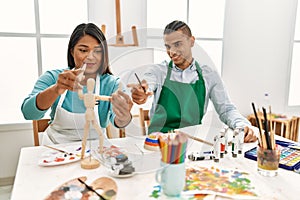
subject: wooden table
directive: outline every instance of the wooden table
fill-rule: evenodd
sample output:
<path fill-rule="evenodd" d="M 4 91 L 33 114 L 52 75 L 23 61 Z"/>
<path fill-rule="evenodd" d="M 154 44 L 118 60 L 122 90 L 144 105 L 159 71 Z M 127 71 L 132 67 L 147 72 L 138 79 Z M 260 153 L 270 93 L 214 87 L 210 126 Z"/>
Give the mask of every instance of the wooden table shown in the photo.
<path fill-rule="evenodd" d="M 87 176 L 87 185 L 97 178 L 105 176 L 110 177 L 107 169 L 103 165 L 96 169 L 89 170 L 85 170 L 80 167 L 80 162 L 77 162 L 59 166 L 45 167 L 39 166 L 38 162 L 45 151 L 50 151 L 46 147 L 40 146 L 35 147 L 26 147 L 21 150 L 18 166 L 12 193 L 11 200 L 18 200 L 22 199 L 39 200 L 45 198 L 52 190 L 68 180 L 82 176 Z M 257 173 L 257 163 L 239 154 L 237 158 L 233 158 L 230 154 L 226 154 L 224 158 L 220 159 L 220 163 L 216 163 L 212 160 L 198 161 L 192 161 L 204 167 L 211 166 L 247 171 L 258 195 L 260 199 L 285 199 L 294 200 L 299 199 L 299 189 L 300 175 L 292 171 L 288 171 L 280 168 L 276 177 L 264 177 Z M 154 199 L 149 196 L 154 189 L 154 186 L 158 185 L 155 179 L 155 173 L 160 161 L 160 153 L 154 154 L 149 159 L 141 160 L 138 164 L 143 166 L 148 169 L 132 177 L 126 178 L 113 178 L 116 182 L 118 186 L 118 190 L 117 199 L 123 200 L 146 199 Z M 128 137 L 117 139 L 110 139 L 106 141 L 121 147 L 135 149 L 138 153 L 142 153 L 138 149 L 143 147 L 144 137 Z M 184 131 L 211 142 L 214 135 L 219 132 L 219 128 L 206 127 L 202 126 L 198 126 Z M 205 150 L 207 146 L 195 141 L 189 139 L 188 152 L 195 151 Z M 244 151 L 248 150 L 256 146 L 256 143 L 248 143 L 244 145 Z M 159 199 L 172 199 L 162 195 Z M 57 148 L 62 147 L 67 144 L 55 145 Z M 146 156 L 150 156 L 147 151 L 142 149 Z M 80 143 L 72 143 L 68 145 L 80 145 Z M 221 199 L 219 196 L 215 199 Z M 97 141 L 93 144 L 97 145 Z M 193 162 L 188 160 L 185 162 Z"/>

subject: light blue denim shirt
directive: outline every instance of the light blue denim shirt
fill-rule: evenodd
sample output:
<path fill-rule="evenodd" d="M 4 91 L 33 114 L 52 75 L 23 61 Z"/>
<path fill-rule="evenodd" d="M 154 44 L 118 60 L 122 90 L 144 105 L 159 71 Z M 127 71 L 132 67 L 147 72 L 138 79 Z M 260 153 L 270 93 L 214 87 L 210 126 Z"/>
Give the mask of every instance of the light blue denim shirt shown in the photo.
<path fill-rule="evenodd" d="M 231 101 L 226 91 L 222 80 L 218 72 L 206 65 L 202 65 L 199 63 L 203 78 L 205 83 L 206 93 L 204 109 L 204 115 L 207 111 L 208 103 L 210 99 L 214 106 L 216 111 L 219 115 L 220 120 L 231 128 L 242 127 L 251 125 L 247 119 L 241 115 Z M 169 64 L 166 60 L 160 64 L 153 65 L 147 66 L 143 75 L 141 78 L 146 80 L 149 85 L 149 90 L 154 92 L 153 104 L 150 112 L 150 116 L 154 115 L 154 110 L 156 107 L 162 88 L 167 73 L 167 69 Z M 199 77 L 197 71 L 196 72 L 195 59 L 190 66 L 184 70 L 179 68 L 173 64 L 173 66 L 171 74 L 170 79 L 174 81 L 186 83 L 193 83 L 197 81 Z"/>

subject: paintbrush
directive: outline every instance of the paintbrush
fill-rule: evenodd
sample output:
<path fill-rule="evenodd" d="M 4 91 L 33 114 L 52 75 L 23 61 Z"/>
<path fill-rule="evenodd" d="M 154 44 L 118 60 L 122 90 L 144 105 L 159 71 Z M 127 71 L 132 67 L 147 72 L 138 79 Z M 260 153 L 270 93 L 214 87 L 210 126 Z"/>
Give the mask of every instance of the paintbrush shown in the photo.
<path fill-rule="evenodd" d="M 52 146 L 44 145 L 46 147 L 60 152 L 68 155 L 73 155 L 73 153 L 70 153 L 66 151 L 53 147 Z"/>
<path fill-rule="evenodd" d="M 201 142 L 208 145 L 213 146 L 213 144 L 209 142 L 196 137 L 192 136 L 188 134 L 186 134 L 187 137 L 196 141 Z"/>
<path fill-rule="evenodd" d="M 267 145 L 267 149 L 272 149 L 271 141 L 270 136 L 268 132 L 268 123 L 266 110 L 263 106 L 262 108 L 264 117 L 264 122 L 265 136 Z"/>
<path fill-rule="evenodd" d="M 79 178 L 78 177 L 78 181 L 83 184 L 84 184 L 87 189 L 95 193 L 100 199 L 101 200 L 107 200 L 95 190 L 90 186 L 88 185 L 83 181 Z"/>
<path fill-rule="evenodd" d="M 190 135 L 177 130 L 175 130 L 175 133 L 181 133 L 185 135 L 187 137 L 196 141 L 201 142 L 208 145 L 213 146 L 213 144 L 209 142 L 204 140 Z"/>
<path fill-rule="evenodd" d="M 254 103 L 252 101 L 252 106 L 253 110 L 256 120 L 257 125 L 259 130 L 260 138 L 260 146 L 263 148 L 265 148 L 265 141 L 264 143 L 265 139 L 264 141 L 262 130 L 261 131 L 262 127 L 261 122 L 258 117 Z"/>
<path fill-rule="evenodd" d="M 270 136 L 272 148 L 274 150 L 276 146 L 274 132 L 273 128 L 272 115 L 271 110 L 271 106 L 269 106 L 269 112 L 270 120 L 269 118 L 270 122 L 269 121 L 270 125 Z"/>
<path fill-rule="evenodd" d="M 137 74 L 135 73 L 134 73 L 140 85 L 145 93 L 146 93 L 146 89 L 143 87 L 141 82 Z"/>

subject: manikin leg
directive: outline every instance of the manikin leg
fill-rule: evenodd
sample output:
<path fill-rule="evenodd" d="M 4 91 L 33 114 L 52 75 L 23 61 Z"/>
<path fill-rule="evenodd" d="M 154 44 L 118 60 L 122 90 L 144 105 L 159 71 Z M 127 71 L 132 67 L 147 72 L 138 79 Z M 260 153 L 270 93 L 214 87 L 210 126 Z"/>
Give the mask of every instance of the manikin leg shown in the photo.
<path fill-rule="evenodd" d="M 101 129 L 98 124 L 99 123 L 97 123 L 93 120 L 92 119 L 92 124 L 95 129 L 97 132 L 99 136 L 99 153 L 103 153 L 103 149 L 104 137 Z"/>
<path fill-rule="evenodd" d="M 85 153 L 87 138 L 89 131 L 89 122 L 86 122 L 84 128 L 84 135 L 82 141 L 82 147 L 81 154 L 81 158 L 82 160 L 85 156 Z"/>

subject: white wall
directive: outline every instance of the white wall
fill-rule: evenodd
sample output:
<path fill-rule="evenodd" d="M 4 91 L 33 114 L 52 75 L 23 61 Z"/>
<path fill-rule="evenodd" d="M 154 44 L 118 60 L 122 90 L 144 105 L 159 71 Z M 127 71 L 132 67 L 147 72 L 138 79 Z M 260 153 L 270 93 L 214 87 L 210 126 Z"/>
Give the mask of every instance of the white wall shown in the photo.
<path fill-rule="evenodd" d="M 4 125 L 0 126 L 0 158 L 1 162 L 0 167 L 0 185 L 4 184 L 2 183 L 5 179 L 6 178 L 14 177 L 16 172 L 19 156 L 20 151 L 21 147 L 33 146 L 33 136 L 32 125 L 30 124 L 19 124 L 15 125 Z"/>
<path fill-rule="evenodd" d="M 225 16 L 223 62 L 223 78 L 232 99 L 242 113 L 246 115 L 252 113 L 251 102 L 261 104 L 265 92 L 269 93 L 273 112 L 282 113 L 286 113 L 286 108 L 288 93 L 288 84 L 289 76 L 291 47 L 292 43 L 296 9 L 297 5 L 297 0 L 227 0 Z M 298 115 L 300 114 L 298 109 Z"/>

